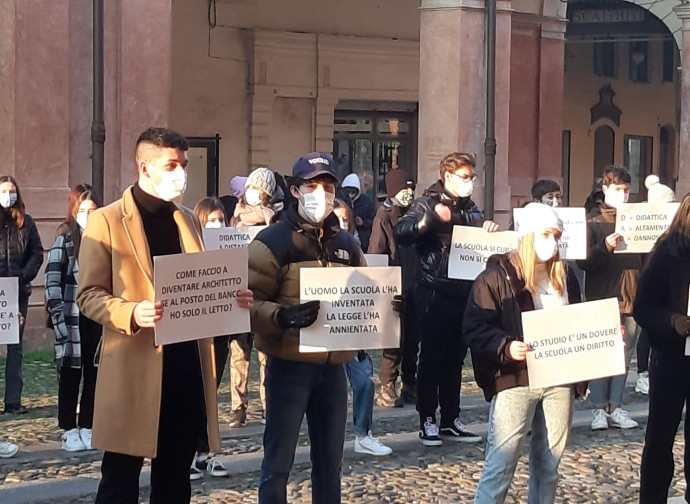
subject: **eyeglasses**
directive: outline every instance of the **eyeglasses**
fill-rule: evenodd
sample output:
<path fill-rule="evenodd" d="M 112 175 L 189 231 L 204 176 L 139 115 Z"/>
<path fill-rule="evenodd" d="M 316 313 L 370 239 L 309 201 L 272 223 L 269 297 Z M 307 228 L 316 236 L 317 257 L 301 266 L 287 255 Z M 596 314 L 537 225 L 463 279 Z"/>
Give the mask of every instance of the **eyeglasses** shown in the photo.
<path fill-rule="evenodd" d="M 473 174 L 469 176 L 463 176 L 453 172 L 449 172 L 450 174 L 459 178 L 464 182 L 473 182 L 477 179 L 477 175 Z"/>

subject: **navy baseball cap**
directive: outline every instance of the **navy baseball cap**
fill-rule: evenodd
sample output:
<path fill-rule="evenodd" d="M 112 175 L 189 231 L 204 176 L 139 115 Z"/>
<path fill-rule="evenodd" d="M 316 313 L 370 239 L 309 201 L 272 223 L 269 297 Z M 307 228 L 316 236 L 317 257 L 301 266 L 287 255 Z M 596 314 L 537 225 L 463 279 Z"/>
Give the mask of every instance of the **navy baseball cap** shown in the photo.
<path fill-rule="evenodd" d="M 327 175 L 333 178 L 337 183 L 337 174 L 333 160 L 330 156 L 317 152 L 313 152 L 305 155 L 299 158 L 294 165 L 292 171 L 292 176 L 300 179 L 308 180 L 323 175 Z"/>

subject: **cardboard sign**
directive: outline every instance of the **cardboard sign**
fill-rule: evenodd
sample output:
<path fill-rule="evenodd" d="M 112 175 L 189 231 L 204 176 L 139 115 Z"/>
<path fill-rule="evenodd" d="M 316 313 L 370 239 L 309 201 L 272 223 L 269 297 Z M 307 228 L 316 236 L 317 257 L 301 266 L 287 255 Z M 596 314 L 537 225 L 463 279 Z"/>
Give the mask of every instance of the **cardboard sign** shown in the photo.
<path fill-rule="evenodd" d="M 18 277 L 4 277 L 0 279 L 0 344 L 19 344 L 19 333 L 20 325 L 18 291 Z"/>
<path fill-rule="evenodd" d="M 615 297 L 603 300 L 595 301 L 526 312 L 522 314 L 524 340 L 531 348 L 527 355 L 527 363 L 530 386 L 533 389 L 567 384 L 624 374 L 626 372 L 624 350 L 624 341 L 622 335 L 618 301 Z"/>
<path fill-rule="evenodd" d="M 366 261 L 367 266 L 372 267 L 388 266 L 389 257 L 385 254 L 363 254 Z"/>
<path fill-rule="evenodd" d="M 518 234 L 513 231 L 496 232 L 490 233 L 480 228 L 465 226 L 454 226 L 448 268 L 448 277 L 453 279 L 474 280 L 486 267 L 487 260 L 491 255 L 505 253 L 516 248 L 518 241 Z"/>
<path fill-rule="evenodd" d="M 225 227 L 217 229 L 213 229 L 203 228 L 203 237 L 206 250 L 226 249 L 230 248 L 247 247 L 260 231 L 269 226 L 250 226 L 246 227 Z"/>
<path fill-rule="evenodd" d="M 327 351 L 396 348 L 400 346 L 400 315 L 394 311 L 391 303 L 394 296 L 401 293 L 401 268 L 388 266 L 371 268 L 363 267 L 313 268 L 301 268 L 300 273 L 300 302 L 320 300 L 319 316 L 313 325 L 300 330 L 300 352 L 320 352 Z"/>
<path fill-rule="evenodd" d="M 155 334 L 156 345 L 160 345 L 207 338 L 223 335 L 250 332 L 250 311 L 237 306 L 236 297 L 238 291 L 247 289 L 248 264 L 248 249 L 244 247 L 187 254 L 179 254 L 154 257 L 154 281 L 156 300 L 164 303 L 163 318 L 156 323 Z"/>
<path fill-rule="evenodd" d="M 638 203 L 624 204 L 617 212 L 616 218 L 615 231 L 624 237 L 615 249 L 613 253 L 646 253 L 650 252 L 660 235 L 667 230 L 680 205 L 678 202 L 657 204 L 647 203 Z"/>
<path fill-rule="evenodd" d="M 586 259 L 587 255 L 587 225 L 586 212 L 584 208 L 572 207 L 555 207 L 554 209 L 563 223 L 563 232 L 559 244 L 560 259 L 569 260 Z M 514 208 L 514 221 L 515 229 L 517 232 L 524 214 L 524 208 Z"/>
<path fill-rule="evenodd" d="M 685 354 L 686 356 L 690 356 L 690 336 L 686 338 L 685 350 Z M 690 286 L 689 288 L 689 293 L 688 304 L 687 315 L 690 316 Z"/>

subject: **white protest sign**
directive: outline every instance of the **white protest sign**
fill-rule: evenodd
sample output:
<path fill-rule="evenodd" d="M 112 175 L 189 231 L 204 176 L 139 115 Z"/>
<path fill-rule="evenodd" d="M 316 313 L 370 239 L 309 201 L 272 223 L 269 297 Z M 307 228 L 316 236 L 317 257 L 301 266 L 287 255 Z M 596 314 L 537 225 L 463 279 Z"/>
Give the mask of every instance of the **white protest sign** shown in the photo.
<path fill-rule="evenodd" d="M 557 214 L 563 223 L 563 232 L 559 244 L 560 259 L 569 260 L 586 259 L 587 255 L 587 227 L 586 212 L 584 208 L 574 207 L 555 207 L 553 209 Z M 524 214 L 524 208 L 514 208 L 514 218 L 515 230 L 518 231 Z"/>
<path fill-rule="evenodd" d="M 18 277 L 4 277 L 0 279 L 0 344 L 19 344 L 19 331 L 20 327 L 18 293 Z"/>
<path fill-rule="evenodd" d="M 373 267 L 388 266 L 388 255 L 384 254 L 364 254 L 364 257 L 368 266 Z"/>
<path fill-rule="evenodd" d="M 649 253 L 660 235 L 667 230 L 680 205 L 677 201 L 669 203 L 636 203 L 624 204 L 618 209 L 616 217 L 615 232 L 623 235 L 623 240 L 619 241 L 614 253 Z"/>
<path fill-rule="evenodd" d="M 685 350 L 685 354 L 686 356 L 690 356 L 690 336 L 686 338 Z M 689 289 L 689 297 L 688 304 L 687 315 L 690 316 L 690 287 Z"/>
<path fill-rule="evenodd" d="M 492 254 L 501 254 L 517 248 L 518 238 L 517 232 L 512 231 L 494 232 L 490 233 L 481 228 L 466 226 L 454 226 L 448 268 L 448 277 L 453 279 L 474 280 L 485 269 L 487 260 Z"/>
<path fill-rule="evenodd" d="M 164 303 L 163 318 L 155 324 L 155 345 L 162 345 L 206 338 L 223 335 L 250 332 L 250 311 L 237 306 L 236 296 L 238 291 L 247 289 L 248 263 L 248 251 L 246 247 L 230 249 L 224 249 L 188 254 L 179 254 L 154 257 L 154 275 L 155 299 Z"/>
<path fill-rule="evenodd" d="M 527 363 L 530 387 L 533 389 L 554 386 L 625 374 L 624 340 L 622 336 L 618 301 L 615 297 L 602 300 L 526 312 L 522 314 L 524 341 L 532 348 L 527 354 Z"/>
<path fill-rule="evenodd" d="M 269 226 L 250 226 L 246 227 L 227 227 L 211 229 L 203 228 L 203 237 L 206 250 L 213 250 L 242 247 L 246 247 L 256 236 L 259 232 Z"/>
<path fill-rule="evenodd" d="M 327 351 L 396 348 L 400 346 L 400 315 L 394 311 L 391 303 L 394 296 L 401 294 L 401 267 L 340 267 L 327 269 L 321 268 L 300 268 L 300 302 L 320 300 L 320 307 L 318 317 L 314 324 L 300 330 L 300 352 L 320 352 Z"/>

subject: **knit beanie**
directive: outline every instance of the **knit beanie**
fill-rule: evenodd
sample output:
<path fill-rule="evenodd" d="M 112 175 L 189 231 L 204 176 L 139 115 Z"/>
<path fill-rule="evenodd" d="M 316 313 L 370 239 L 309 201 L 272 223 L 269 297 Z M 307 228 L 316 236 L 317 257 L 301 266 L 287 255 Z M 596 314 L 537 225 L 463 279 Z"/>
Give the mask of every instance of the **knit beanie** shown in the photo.
<path fill-rule="evenodd" d="M 522 212 L 517 235 L 521 238 L 531 233 L 538 232 L 547 229 L 557 229 L 562 232 L 563 230 L 563 224 L 556 212 L 551 206 L 542 203 L 532 202 L 525 206 Z"/>
<path fill-rule="evenodd" d="M 276 185 L 275 177 L 272 171 L 264 167 L 260 167 L 250 173 L 245 183 L 245 190 L 248 188 L 253 187 L 266 193 L 269 197 L 273 195 Z"/>
<path fill-rule="evenodd" d="M 239 176 L 235 176 L 230 180 L 231 192 L 232 196 L 238 197 L 238 198 L 244 194 L 245 183 L 248 177 Z"/>
<path fill-rule="evenodd" d="M 393 198 L 400 191 L 407 188 L 414 188 L 414 183 L 404 170 L 398 169 L 392 169 L 385 176 L 385 184 L 388 197 Z"/>
<path fill-rule="evenodd" d="M 669 187 L 660 183 L 660 178 L 656 175 L 653 174 L 646 177 L 645 184 L 648 190 L 648 203 L 666 203 L 675 201 L 675 192 Z"/>

